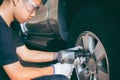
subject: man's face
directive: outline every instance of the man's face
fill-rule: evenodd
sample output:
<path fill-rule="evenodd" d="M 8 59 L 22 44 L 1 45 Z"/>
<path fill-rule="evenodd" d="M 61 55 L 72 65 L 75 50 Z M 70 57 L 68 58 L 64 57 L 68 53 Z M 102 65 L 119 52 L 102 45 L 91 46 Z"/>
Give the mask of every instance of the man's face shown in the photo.
<path fill-rule="evenodd" d="M 18 10 L 16 10 L 16 15 L 17 13 L 16 19 L 21 23 L 31 19 L 31 18 L 35 16 L 35 15 L 38 10 L 41 3 L 41 0 L 22 0 L 21 6 L 21 8 L 20 6 Z M 21 10 L 20 12 L 20 7 L 21 9 Z"/>

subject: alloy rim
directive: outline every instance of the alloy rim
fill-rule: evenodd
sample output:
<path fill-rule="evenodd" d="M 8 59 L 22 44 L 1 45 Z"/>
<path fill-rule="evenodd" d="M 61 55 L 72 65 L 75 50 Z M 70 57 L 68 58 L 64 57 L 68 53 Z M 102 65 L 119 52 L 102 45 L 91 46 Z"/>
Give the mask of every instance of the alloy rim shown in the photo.
<path fill-rule="evenodd" d="M 76 72 L 78 80 L 109 80 L 109 65 L 107 55 L 105 49 L 102 44 L 98 37 L 93 33 L 89 31 L 86 31 L 82 33 L 78 38 L 76 42 L 76 46 L 83 46 L 85 53 L 85 54 L 89 54 L 88 53 L 92 56 L 85 56 L 86 60 L 85 59 L 84 63 L 77 65 L 76 66 Z"/>

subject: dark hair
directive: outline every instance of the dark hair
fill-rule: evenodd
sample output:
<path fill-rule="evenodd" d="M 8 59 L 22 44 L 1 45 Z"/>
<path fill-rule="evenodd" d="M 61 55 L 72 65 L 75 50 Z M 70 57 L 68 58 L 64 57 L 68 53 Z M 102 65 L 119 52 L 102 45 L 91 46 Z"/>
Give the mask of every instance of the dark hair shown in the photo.
<path fill-rule="evenodd" d="M 3 0 L 0 0 L 0 6 L 2 4 Z"/>
<path fill-rule="evenodd" d="M 44 5 L 47 1 L 48 0 L 42 0 L 42 4 Z"/>
<path fill-rule="evenodd" d="M 11 1 L 9 0 L 0 0 L 0 6 L 3 2 L 4 1 Z"/>

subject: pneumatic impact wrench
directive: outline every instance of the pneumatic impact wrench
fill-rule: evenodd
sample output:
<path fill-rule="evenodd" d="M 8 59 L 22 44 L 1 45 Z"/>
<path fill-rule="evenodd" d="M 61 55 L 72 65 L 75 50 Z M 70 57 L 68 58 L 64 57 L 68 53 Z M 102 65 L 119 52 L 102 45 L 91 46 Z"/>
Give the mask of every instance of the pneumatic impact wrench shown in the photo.
<path fill-rule="evenodd" d="M 90 57 L 91 56 L 90 53 L 86 53 L 82 46 L 78 46 L 76 47 L 64 50 L 59 51 L 58 60 L 59 62 L 64 63 L 68 63 L 73 64 L 75 59 L 78 57 L 80 58 L 81 57 Z"/>

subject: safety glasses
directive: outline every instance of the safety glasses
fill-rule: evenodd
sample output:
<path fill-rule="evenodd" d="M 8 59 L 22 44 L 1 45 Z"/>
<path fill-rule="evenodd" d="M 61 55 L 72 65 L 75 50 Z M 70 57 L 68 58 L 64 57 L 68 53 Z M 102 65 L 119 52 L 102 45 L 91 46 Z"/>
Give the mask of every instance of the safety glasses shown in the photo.
<path fill-rule="evenodd" d="M 25 4 L 26 9 L 30 14 L 34 12 L 34 11 L 37 12 L 39 8 L 39 6 L 34 3 L 33 0 L 23 0 L 24 6 Z"/>

